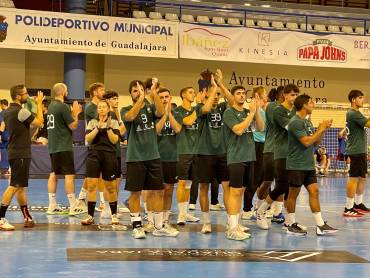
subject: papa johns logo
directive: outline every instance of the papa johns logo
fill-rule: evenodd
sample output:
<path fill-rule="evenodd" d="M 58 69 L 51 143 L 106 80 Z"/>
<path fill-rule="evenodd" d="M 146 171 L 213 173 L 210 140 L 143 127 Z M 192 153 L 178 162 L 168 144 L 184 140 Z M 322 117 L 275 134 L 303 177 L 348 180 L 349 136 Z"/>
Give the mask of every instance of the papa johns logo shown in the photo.
<path fill-rule="evenodd" d="M 327 39 L 318 39 L 314 40 L 312 44 L 302 46 L 297 49 L 297 60 L 307 61 L 330 62 L 347 62 L 347 51 L 344 49 L 337 46 L 333 45 L 333 42 Z"/>
<path fill-rule="evenodd" d="M 2 15 L 0 15 L 0 42 L 2 42 L 6 39 L 7 35 L 8 23 L 3 21 L 7 18 Z"/>

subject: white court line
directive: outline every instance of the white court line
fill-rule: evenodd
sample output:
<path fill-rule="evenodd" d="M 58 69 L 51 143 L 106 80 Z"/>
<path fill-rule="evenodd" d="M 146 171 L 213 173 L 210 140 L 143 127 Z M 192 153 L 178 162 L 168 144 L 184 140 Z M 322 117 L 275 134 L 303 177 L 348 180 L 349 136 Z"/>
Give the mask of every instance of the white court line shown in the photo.
<path fill-rule="evenodd" d="M 296 258 L 291 260 L 291 262 L 295 262 L 309 257 L 315 256 L 321 254 L 321 252 L 317 252 L 310 254 Z"/>

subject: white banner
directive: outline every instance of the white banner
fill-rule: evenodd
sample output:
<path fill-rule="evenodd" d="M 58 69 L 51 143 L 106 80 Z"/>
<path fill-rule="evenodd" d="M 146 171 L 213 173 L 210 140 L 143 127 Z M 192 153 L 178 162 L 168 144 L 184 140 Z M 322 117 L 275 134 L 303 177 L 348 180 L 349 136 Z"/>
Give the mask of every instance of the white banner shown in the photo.
<path fill-rule="evenodd" d="M 203 26 L 181 23 L 179 30 L 179 54 L 181 58 L 243 62 L 307 66 L 353 68 L 370 68 L 370 38 L 363 36 L 342 35 L 338 34 L 322 35 L 311 34 L 299 32 L 267 30 L 239 27 L 223 27 Z"/>
<path fill-rule="evenodd" d="M 16 48 L 20 49 L 86 53 L 155 57 L 174 58 L 178 58 L 178 23 L 174 22 L 161 21 L 97 16 L 63 13 L 44 12 L 38 11 L 0 8 L 0 48 Z"/>

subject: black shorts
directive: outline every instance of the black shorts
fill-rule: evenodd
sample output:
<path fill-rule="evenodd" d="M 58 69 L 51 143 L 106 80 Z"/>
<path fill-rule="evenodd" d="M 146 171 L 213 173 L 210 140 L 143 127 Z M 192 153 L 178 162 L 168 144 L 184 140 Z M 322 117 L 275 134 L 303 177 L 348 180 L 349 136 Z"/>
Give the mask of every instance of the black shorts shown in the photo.
<path fill-rule="evenodd" d="M 130 191 L 155 190 L 161 190 L 164 188 L 163 183 L 163 179 L 161 163 L 159 159 L 154 160 L 134 162 L 127 162 L 127 174 L 126 179 L 125 190 Z"/>
<path fill-rule="evenodd" d="M 199 166 L 197 169 L 197 176 L 200 183 L 212 183 L 216 178 L 219 184 L 224 181 L 229 181 L 229 176 L 227 164 L 227 159 L 226 154 L 222 155 L 198 155 L 197 160 L 197 165 Z"/>
<path fill-rule="evenodd" d="M 284 182 L 288 183 L 288 173 L 286 167 L 286 159 L 277 159 L 275 160 L 274 161 L 274 166 L 275 172 L 274 170 L 275 176 L 275 180 L 279 182 Z"/>
<path fill-rule="evenodd" d="M 73 152 L 69 151 L 64 151 L 66 152 L 62 152 L 54 153 L 50 154 L 51 164 L 51 171 L 56 175 L 74 175 L 75 173 L 74 160 L 74 156 Z"/>
<path fill-rule="evenodd" d="M 115 153 L 113 152 L 99 151 L 89 150 L 88 155 L 86 161 L 86 168 L 87 178 L 98 178 L 102 177 L 103 180 L 108 181 L 112 181 L 117 178 L 116 174 L 117 170 L 117 158 Z"/>
<path fill-rule="evenodd" d="M 274 158 L 274 154 L 271 152 L 267 153 L 264 153 L 263 156 L 263 172 L 264 176 L 263 177 L 263 181 L 268 181 L 272 182 L 274 179 L 275 173 Z"/>
<path fill-rule="evenodd" d="M 117 157 L 117 165 L 115 175 L 116 173 L 116 178 L 121 178 L 122 172 L 122 166 L 121 157 Z"/>
<path fill-rule="evenodd" d="M 306 188 L 307 187 L 312 184 L 317 183 L 317 179 L 315 170 L 288 170 L 288 176 L 289 186 L 292 187 L 301 187 L 303 184 Z"/>
<path fill-rule="evenodd" d="M 161 162 L 162 167 L 163 179 L 164 183 L 169 184 L 175 184 L 177 181 L 177 174 L 176 172 L 177 162 Z"/>
<path fill-rule="evenodd" d="M 192 154 L 180 154 L 179 156 L 179 160 L 177 164 L 177 174 L 178 180 L 193 180 L 194 174 L 196 174 L 196 170 L 197 156 Z"/>
<path fill-rule="evenodd" d="M 367 170 L 367 155 L 365 154 L 358 154 L 354 155 L 349 155 L 350 159 L 350 164 L 349 177 L 359 177 L 366 178 Z"/>
<path fill-rule="evenodd" d="M 242 163 L 235 163 L 228 165 L 229 174 L 229 178 L 230 182 L 229 186 L 235 188 L 241 188 L 243 187 L 250 188 L 253 186 L 254 176 L 254 162 L 246 162 Z"/>
<path fill-rule="evenodd" d="M 11 171 L 10 186 L 17 187 L 28 187 L 29 173 L 29 171 L 31 160 L 30 158 L 26 158 L 22 159 L 10 159 L 9 162 L 10 167 Z"/>
<path fill-rule="evenodd" d="M 254 163 L 254 186 L 256 190 L 261 184 L 262 184 L 264 175 L 263 160 L 263 153 L 264 143 L 256 142 L 255 143 L 256 160 Z"/>

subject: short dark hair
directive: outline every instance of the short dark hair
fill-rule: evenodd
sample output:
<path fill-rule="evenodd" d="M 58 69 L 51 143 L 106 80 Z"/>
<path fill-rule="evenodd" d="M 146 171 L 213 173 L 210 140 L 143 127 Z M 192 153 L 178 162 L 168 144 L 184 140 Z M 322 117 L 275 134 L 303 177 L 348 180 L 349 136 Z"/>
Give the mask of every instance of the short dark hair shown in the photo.
<path fill-rule="evenodd" d="M 4 99 L 2 99 L 1 101 L 0 99 L 0 104 L 3 105 L 9 106 L 7 105 L 9 105 L 8 100 Z"/>
<path fill-rule="evenodd" d="M 277 100 L 282 97 L 282 96 L 284 92 L 284 86 L 279 86 L 278 88 L 277 86 L 276 100 Z"/>
<path fill-rule="evenodd" d="M 107 99 L 106 100 L 116 97 L 120 97 L 119 96 L 118 92 L 117 92 L 113 90 L 110 90 L 106 91 L 103 97 L 103 99 Z"/>
<path fill-rule="evenodd" d="M 151 89 L 152 85 L 153 85 L 152 80 L 152 78 L 147 78 L 144 83 L 145 84 L 144 88 L 147 89 Z"/>
<path fill-rule="evenodd" d="M 19 95 L 25 87 L 25 85 L 23 84 L 18 84 L 20 85 L 16 85 L 12 87 L 11 86 L 10 93 L 11 97 L 13 101 L 16 99 L 17 95 Z"/>
<path fill-rule="evenodd" d="M 180 96 L 183 100 L 183 94 L 189 90 L 194 88 L 192 87 L 188 86 L 190 87 L 185 87 L 180 90 Z"/>
<path fill-rule="evenodd" d="M 89 88 L 88 91 L 89 89 L 90 98 L 93 98 L 94 94 L 94 93 L 97 89 L 105 87 L 104 86 L 104 84 L 99 82 L 95 82 L 95 83 L 90 84 Z"/>
<path fill-rule="evenodd" d="M 129 93 L 131 93 L 132 89 L 137 86 L 137 84 L 138 82 L 140 86 L 141 85 L 144 89 L 145 87 L 144 83 L 140 80 L 132 80 L 129 84 Z"/>
<path fill-rule="evenodd" d="M 241 90 L 245 90 L 245 88 L 241 85 L 237 85 L 233 87 L 232 86 L 231 93 L 233 96 L 235 92 L 235 91 L 243 89 Z"/>
<path fill-rule="evenodd" d="M 171 94 L 170 90 L 166 88 L 161 88 L 160 90 L 159 88 L 158 94 L 165 92 L 169 92 L 167 93 Z"/>
<path fill-rule="evenodd" d="M 299 93 L 299 89 L 297 85 L 293 84 L 289 84 L 285 86 L 284 89 L 284 94 L 288 94 L 292 91 L 296 92 L 294 93 Z"/>
<path fill-rule="evenodd" d="M 301 94 L 303 95 L 299 95 L 296 99 L 295 98 L 294 105 L 297 111 L 299 111 L 303 109 L 304 105 L 308 103 L 309 102 L 311 98 L 310 96 L 306 94 Z"/>
<path fill-rule="evenodd" d="M 177 108 L 177 104 L 175 103 L 171 103 L 171 108 L 173 109 Z"/>
<path fill-rule="evenodd" d="M 269 92 L 268 95 L 268 99 L 271 101 L 276 101 L 277 99 L 277 90 L 276 88 L 272 88 Z"/>
<path fill-rule="evenodd" d="M 363 91 L 357 90 L 351 90 L 348 95 L 348 99 L 351 104 L 352 102 L 352 100 L 358 97 L 363 96 L 365 95 L 361 92 Z"/>

